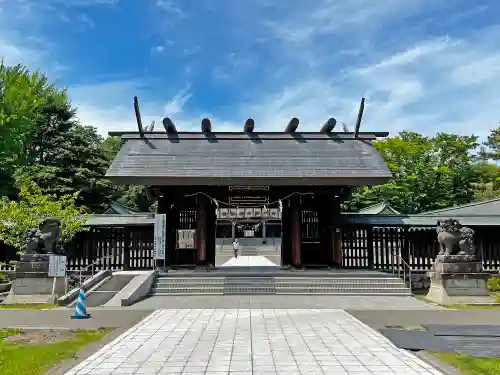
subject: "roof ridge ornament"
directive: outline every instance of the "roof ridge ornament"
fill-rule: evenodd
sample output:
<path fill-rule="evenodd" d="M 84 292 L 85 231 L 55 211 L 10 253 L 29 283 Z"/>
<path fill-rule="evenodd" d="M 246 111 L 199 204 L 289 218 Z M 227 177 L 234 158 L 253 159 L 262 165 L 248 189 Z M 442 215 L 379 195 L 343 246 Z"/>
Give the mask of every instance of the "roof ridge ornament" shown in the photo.
<path fill-rule="evenodd" d="M 327 121 L 321 128 L 320 132 L 323 133 L 331 133 L 335 127 L 337 123 L 337 121 L 335 118 L 331 118 L 327 120 Z"/>
<path fill-rule="evenodd" d="M 165 117 L 162 121 L 164 127 L 166 132 L 172 134 L 178 133 L 174 123 L 173 122 L 169 117 Z"/>
<path fill-rule="evenodd" d="M 299 125 L 299 119 L 295 117 L 293 117 L 289 122 L 285 129 L 285 132 L 288 133 L 295 133 Z"/>
<path fill-rule="evenodd" d="M 211 123 L 210 119 L 206 118 L 203 118 L 201 122 L 201 131 L 204 133 L 211 133 L 212 131 Z"/>
<path fill-rule="evenodd" d="M 358 138 L 359 134 L 360 126 L 362 121 L 364 110 L 365 99 L 364 96 L 361 100 L 361 101 L 358 113 L 357 121 L 355 127 L 355 129 L 354 138 Z"/>
<path fill-rule="evenodd" d="M 134 96 L 134 109 L 136 117 L 136 120 L 140 136 L 142 139 L 144 136 L 144 131 L 142 123 L 142 120 L 139 107 L 138 98 L 137 96 Z"/>
<path fill-rule="evenodd" d="M 250 119 L 247 119 L 244 125 L 244 132 L 247 133 L 253 133 L 255 126 L 255 122 L 252 118 L 248 118 Z"/>

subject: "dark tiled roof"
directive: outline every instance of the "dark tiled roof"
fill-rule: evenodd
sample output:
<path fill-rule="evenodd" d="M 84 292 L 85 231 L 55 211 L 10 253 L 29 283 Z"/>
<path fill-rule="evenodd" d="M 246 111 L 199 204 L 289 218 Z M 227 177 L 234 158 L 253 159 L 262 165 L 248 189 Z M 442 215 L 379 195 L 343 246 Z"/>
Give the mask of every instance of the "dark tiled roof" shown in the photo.
<path fill-rule="evenodd" d="M 99 214 L 89 215 L 86 222 L 86 226 L 134 226 L 153 225 L 155 220 L 154 218 L 154 214 L 150 213 L 139 213 L 132 215 L 117 215 Z"/>
<path fill-rule="evenodd" d="M 350 214 L 346 213 L 341 215 L 343 224 L 358 225 L 391 226 L 419 226 L 436 227 L 438 220 L 446 219 L 450 216 L 440 214 L 426 215 L 384 215 L 362 214 Z M 478 226 L 500 226 L 500 215 L 482 216 L 471 215 L 467 216 L 456 215 L 452 217 L 459 221 L 462 225 L 475 227 Z"/>
<path fill-rule="evenodd" d="M 382 202 L 377 204 L 366 207 L 360 210 L 359 209 L 359 214 L 392 214 L 399 215 L 399 212 L 394 209 L 386 202 Z"/>
<path fill-rule="evenodd" d="M 113 201 L 108 205 L 108 207 L 104 213 L 104 214 L 111 215 L 117 215 L 115 214 L 122 215 L 132 215 L 136 213 L 138 213 L 138 211 L 125 206 L 117 202 Z"/>
<path fill-rule="evenodd" d="M 335 133 L 328 134 L 320 133 L 254 133 L 250 135 L 242 133 L 179 133 L 174 135 L 162 134 L 148 134 L 146 139 L 141 139 L 136 135 L 123 135 L 127 140 L 107 172 L 107 177 L 118 183 L 132 183 L 148 185 L 217 184 L 252 182 L 267 185 L 303 184 L 308 185 L 373 185 L 386 182 L 390 177 L 390 172 L 381 157 L 366 139 Z"/>
<path fill-rule="evenodd" d="M 420 215 L 434 215 L 454 217 L 457 216 L 467 216 L 471 215 L 484 216 L 490 216 L 500 215 L 500 197 L 495 199 L 487 200 L 453 207 L 421 213 Z"/>

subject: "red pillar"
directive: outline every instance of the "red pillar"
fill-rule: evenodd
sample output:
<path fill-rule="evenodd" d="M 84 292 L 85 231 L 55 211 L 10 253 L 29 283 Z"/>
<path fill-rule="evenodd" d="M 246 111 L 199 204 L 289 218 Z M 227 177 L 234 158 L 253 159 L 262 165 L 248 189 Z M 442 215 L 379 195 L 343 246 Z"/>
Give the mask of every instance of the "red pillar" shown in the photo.
<path fill-rule="evenodd" d="M 206 250 L 207 228 L 207 218 L 208 220 L 207 209 L 208 202 L 205 196 L 198 196 L 197 217 L 196 241 L 197 249 L 197 263 L 204 263 L 206 259 Z"/>
<path fill-rule="evenodd" d="M 296 196 L 292 196 L 290 199 L 290 210 L 291 232 L 291 240 L 292 254 L 292 264 L 295 266 L 301 266 L 301 235 L 300 202 L 300 197 Z"/>

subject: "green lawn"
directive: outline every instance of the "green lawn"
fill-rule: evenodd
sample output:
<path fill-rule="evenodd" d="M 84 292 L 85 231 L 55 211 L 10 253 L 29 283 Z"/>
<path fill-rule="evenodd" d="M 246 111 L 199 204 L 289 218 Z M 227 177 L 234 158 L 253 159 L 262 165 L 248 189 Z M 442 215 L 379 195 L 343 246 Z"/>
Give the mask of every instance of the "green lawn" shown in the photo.
<path fill-rule="evenodd" d="M 453 309 L 462 309 L 483 310 L 495 310 L 500 309 L 500 305 L 481 305 L 461 304 L 456 304 L 452 305 L 440 305 L 446 308 Z M 416 298 L 420 300 L 425 302 L 432 303 L 425 298 L 425 295 L 415 295 L 414 298 Z M 500 294 L 495 292 L 496 296 L 496 303 L 500 303 Z"/>
<path fill-rule="evenodd" d="M 489 358 L 475 357 L 463 355 L 449 354 L 434 354 L 443 361 L 455 367 L 459 370 L 465 375 L 500 375 L 500 358 Z"/>
<path fill-rule="evenodd" d="M 41 375 L 47 372 L 49 369 L 67 359 L 71 358 L 89 344 L 96 341 L 100 340 L 110 332 L 110 330 L 84 331 L 77 331 L 73 337 L 60 341 L 52 343 L 32 344 L 25 344 L 1 341 L 2 338 L 19 334 L 20 330 L 4 329 L 0 329 L 0 374 L 5 375 Z"/>

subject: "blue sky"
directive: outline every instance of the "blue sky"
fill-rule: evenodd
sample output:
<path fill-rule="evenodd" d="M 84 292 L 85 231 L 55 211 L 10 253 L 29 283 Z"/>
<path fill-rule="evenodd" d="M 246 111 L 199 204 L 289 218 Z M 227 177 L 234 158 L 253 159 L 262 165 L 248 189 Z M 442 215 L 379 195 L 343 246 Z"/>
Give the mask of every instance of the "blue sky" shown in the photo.
<path fill-rule="evenodd" d="M 135 121 L 132 108 L 132 97 L 138 94 L 145 123 L 170 115 L 180 130 L 198 130 L 201 117 L 210 116 L 214 130 L 240 130 L 246 118 L 253 117 L 259 130 L 282 130 L 291 117 L 299 117 L 301 130 L 317 130 L 331 116 L 353 128 L 360 98 L 366 95 L 367 101 L 363 129 L 395 132 L 405 129 L 432 135 L 439 131 L 484 136 L 500 119 L 500 2 L 490 0 L 189 0 L 0 0 L 0 54 L 9 63 L 23 63 L 46 72 L 60 85 L 67 87 L 82 122 L 96 126 L 103 135 L 112 130 L 135 130 Z"/>

